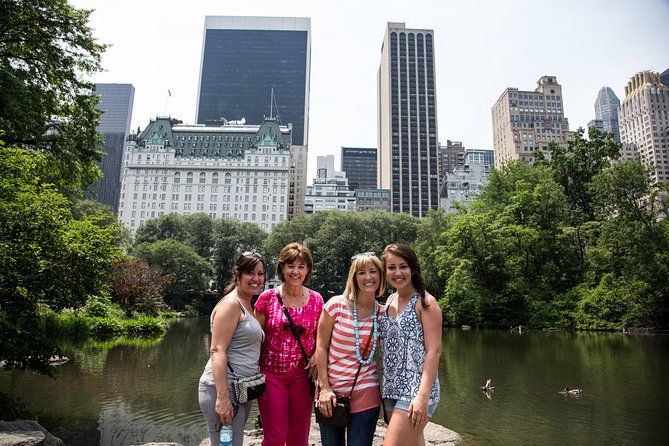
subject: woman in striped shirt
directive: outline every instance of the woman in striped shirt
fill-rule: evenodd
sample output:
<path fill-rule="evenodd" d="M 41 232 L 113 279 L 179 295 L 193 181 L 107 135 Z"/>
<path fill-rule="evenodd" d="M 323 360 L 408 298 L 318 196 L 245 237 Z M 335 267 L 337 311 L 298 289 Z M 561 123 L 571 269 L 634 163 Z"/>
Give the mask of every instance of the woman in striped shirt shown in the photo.
<path fill-rule="evenodd" d="M 317 335 L 316 359 L 320 389 L 318 396 L 318 410 L 327 417 L 331 416 L 332 408 L 336 406 L 338 396 L 350 396 L 350 419 L 348 427 L 339 427 L 326 423 L 320 423 L 322 446 L 371 446 L 380 410 L 380 395 L 377 367 L 373 357 L 378 347 L 379 323 L 382 308 L 375 299 L 385 292 L 385 278 L 380 260 L 373 252 L 354 255 L 343 295 L 333 297 L 325 304 L 319 320 Z"/>

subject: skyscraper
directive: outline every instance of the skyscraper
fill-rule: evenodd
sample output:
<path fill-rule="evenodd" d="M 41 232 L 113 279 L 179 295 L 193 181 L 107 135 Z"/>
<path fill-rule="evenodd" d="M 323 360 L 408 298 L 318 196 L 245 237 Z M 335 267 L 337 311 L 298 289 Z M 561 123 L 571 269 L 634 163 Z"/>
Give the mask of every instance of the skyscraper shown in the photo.
<path fill-rule="evenodd" d="M 615 141 L 620 141 L 620 137 L 618 115 L 618 109 L 620 105 L 620 102 L 618 98 L 610 87 L 602 87 L 595 102 L 595 111 L 596 119 L 602 121 L 604 131 L 612 133 Z"/>
<path fill-rule="evenodd" d="M 379 188 L 391 189 L 391 206 L 393 212 L 404 212 L 423 217 L 431 209 L 439 207 L 439 189 L 437 155 L 437 119 L 434 48 L 434 30 L 416 29 L 407 29 L 404 23 L 389 22 L 384 37 L 381 53 L 381 60 L 378 75 L 378 142 Z"/>
<path fill-rule="evenodd" d="M 564 116 L 562 89 L 555 76 L 542 76 L 537 82 L 537 88 L 533 91 L 520 91 L 516 88 L 507 88 L 492 107 L 493 141 L 495 164 L 498 168 L 513 160 L 521 160 L 527 162 L 532 162 L 534 158 L 534 150 L 540 150 L 548 157 L 548 143 L 552 141 L 566 147 L 569 134 L 568 120 Z"/>
<path fill-rule="evenodd" d="M 350 190 L 365 189 L 376 189 L 377 185 L 377 152 L 376 148 L 341 147 L 341 170 L 346 173 Z"/>
<path fill-rule="evenodd" d="M 669 115 L 669 87 L 661 83 L 659 73 L 644 71 L 634 75 L 625 88 L 625 97 L 619 109 L 620 129 L 620 137 L 623 144 L 622 157 L 627 159 L 639 156 L 643 163 L 654 168 L 651 179 L 655 182 L 669 180 Z"/>
<path fill-rule="evenodd" d="M 669 87 L 669 69 L 666 70 L 660 74 L 660 77 L 661 83 L 668 87 Z"/>
<path fill-rule="evenodd" d="M 206 16 L 205 21 L 196 119 L 197 123 L 203 124 L 210 120 L 218 121 L 222 118 L 229 120 L 240 120 L 244 118 L 246 124 L 261 125 L 265 116 L 277 117 L 282 125 L 293 125 L 293 145 L 308 145 L 309 88 L 310 84 L 310 18 L 266 17 L 236 17 Z"/>
<path fill-rule="evenodd" d="M 103 83 L 97 83 L 95 91 L 100 97 L 100 101 L 95 108 L 103 111 L 97 130 L 102 133 L 105 155 L 100 165 L 103 176 L 89 187 L 85 197 L 94 199 L 111 207 L 115 213 L 118 209 L 121 180 L 121 169 L 123 152 L 125 140 L 129 132 L 131 123 L 135 89 L 132 84 Z"/>

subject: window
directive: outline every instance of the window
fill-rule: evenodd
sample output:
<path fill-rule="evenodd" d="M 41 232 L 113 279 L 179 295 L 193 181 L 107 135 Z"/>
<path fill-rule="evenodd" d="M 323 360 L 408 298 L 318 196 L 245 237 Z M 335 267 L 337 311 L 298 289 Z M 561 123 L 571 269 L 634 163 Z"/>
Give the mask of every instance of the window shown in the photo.
<path fill-rule="evenodd" d="M 187 175 L 187 184 L 192 184 L 193 182 L 193 174 L 192 172 L 188 172 Z"/>
<path fill-rule="evenodd" d="M 199 182 L 200 184 L 204 184 L 206 181 L 206 174 L 203 172 L 201 172 L 199 176 Z"/>
<path fill-rule="evenodd" d="M 215 171 L 212 175 L 212 184 L 218 184 L 219 174 L 216 172 Z"/>

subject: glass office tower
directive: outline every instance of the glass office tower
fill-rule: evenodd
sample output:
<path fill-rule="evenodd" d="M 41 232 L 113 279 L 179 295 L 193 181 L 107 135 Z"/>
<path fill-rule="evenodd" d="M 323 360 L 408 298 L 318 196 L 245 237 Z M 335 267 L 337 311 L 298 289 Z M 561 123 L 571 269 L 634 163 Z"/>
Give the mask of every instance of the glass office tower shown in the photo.
<path fill-rule="evenodd" d="M 85 193 L 86 198 L 94 199 L 111 207 L 115 213 L 118 209 L 121 183 L 121 170 L 123 151 L 126 138 L 130 130 L 134 100 L 135 89 L 132 84 L 112 83 L 96 83 L 95 88 L 95 93 L 100 96 L 100 101 L 95 108 L 103 111 L 97 130 L 102 134 L 105 155 L 99 166 L 103 176 L 90 186 Z"/>
<path fill-rule="evenodd" d="M 377 152 L 376 148 L 341 147 L 341 170 L 345 172 L 348 180 L 350 190 L 365 189 L 377 189 Z"/>
<path fill-rule="evenodd" d="M 383 43 L 378 78 L 379 118 L 378 133 L 379 187 L 391 190 L 392 212 L 405 212 L 417 216 L 425 216 L 430 209 L 436 209 L 439 205 L 437 122 L 434 49 L 434 34 L 432 30 L 406 28 L 404 23 L 388 23 Z"/>
<path fill-rule="evenodd" d="M 206 16 L 205 23 L 196 119 L 197 123 L 204 124 L 208 121 L 219 121 L 223 118 L 236 121 L 244 119 L 247 125 L 260 125 L 265 117 L 277 117 L 282 125 L 293 125 L 293 145 L 307 145 L 308 137 L 309 87 L 310 81 L 310 18 L 262 17 L 232 17 Z"/>

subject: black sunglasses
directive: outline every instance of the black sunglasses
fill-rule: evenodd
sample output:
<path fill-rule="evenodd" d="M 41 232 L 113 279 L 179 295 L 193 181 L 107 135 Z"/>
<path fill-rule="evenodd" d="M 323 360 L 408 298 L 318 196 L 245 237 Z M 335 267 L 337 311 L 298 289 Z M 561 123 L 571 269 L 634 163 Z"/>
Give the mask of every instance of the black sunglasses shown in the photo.
<path fill-rule="evenodd" d="M 351 257 L 351 260 L 355 260 L 361 257 L 368 256 L 375 256 L 375 252 L 369 251 L 367 252 L 365 252 L 357 254 Z"/>
<path fill-rule="evenodd" d="M 263 258 L 261 254 L 257 252 L 253 251 L 245 251 L 247 252 L 243 252 L 241 255 L 245 257 L 251 256 L 256 257 L 261 259 Z"/>

